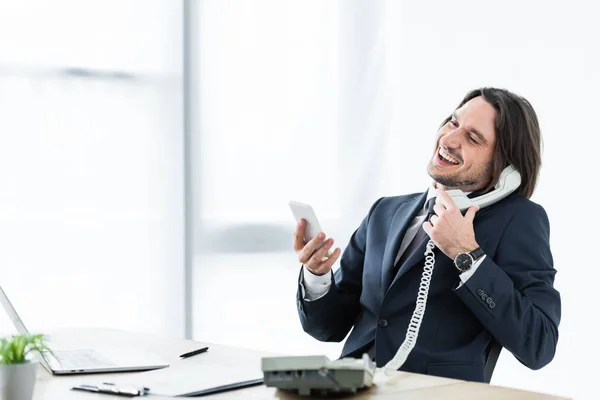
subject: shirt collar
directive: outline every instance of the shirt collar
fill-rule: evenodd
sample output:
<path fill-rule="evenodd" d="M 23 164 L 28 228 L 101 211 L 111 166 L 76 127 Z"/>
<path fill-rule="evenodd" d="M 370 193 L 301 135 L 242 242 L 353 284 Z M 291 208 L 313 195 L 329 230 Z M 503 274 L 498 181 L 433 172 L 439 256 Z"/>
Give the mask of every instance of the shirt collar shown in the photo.
<path fill-rule="evenodd" d="M 432 182 L 428 190 L 425 202 L 423 206 L 424 211 L 427 203 L 431 198 L 436 196 L 436 189 L 435 184 L 436 183 Z"/>

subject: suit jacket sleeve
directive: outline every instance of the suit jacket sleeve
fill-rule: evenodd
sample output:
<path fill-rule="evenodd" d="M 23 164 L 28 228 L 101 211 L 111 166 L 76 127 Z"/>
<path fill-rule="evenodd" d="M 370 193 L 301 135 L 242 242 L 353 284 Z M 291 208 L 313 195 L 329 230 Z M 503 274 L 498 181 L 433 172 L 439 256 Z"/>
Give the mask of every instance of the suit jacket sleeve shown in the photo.
<path fill-rule="evenodd" d="M 369 219 L 374 209 L 381 199 L 379 199 L 371 208 L 368 214 L 363 220 L 358 228 L 353 234 L 341 257 L 339 269 L 332 276 L 332 283 L 328 292 L 317 300 L 309 301 L 303 299 L 301 287 L 299 286 L 297 291 L 297 301 L 299 317 L 304 331 L 320 341 L 339 342 L 343 340 L 351 329 L 361 310 L 360 297 L 362 290 L 362 277 Z M 300 275 L 299 285 L 302 281 L 302 275 Z"/>
<path fill-rule="evenodd" d="M 558 341 L 558 327 L 561 315 L 561 302 L 559 293 L 553 286 L 556 271 L 553 267 L 553 261 L 549 243 L 549 222 L 544 208 L 529 202 L 527 207 L 521 207 L 509 222 L 498 245 L 495 260 L 487 256 L 473 276 L 455 291 L 499 344 L 508 350 L 523 364 L 532 369 L 542 368 L 553 359 Z"/>

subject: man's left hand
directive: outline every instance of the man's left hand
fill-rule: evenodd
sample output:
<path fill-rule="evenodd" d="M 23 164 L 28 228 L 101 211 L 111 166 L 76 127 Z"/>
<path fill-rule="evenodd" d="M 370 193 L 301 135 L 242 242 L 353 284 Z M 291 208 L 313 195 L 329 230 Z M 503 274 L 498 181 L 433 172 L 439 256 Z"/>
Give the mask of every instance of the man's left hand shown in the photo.
<path fill-rule="evenodd" d="M 428 235 L 439 249 L 451 259 L 455 259 L 458 254 L 472 251 L 479 247 L 475 239 L 473 224 L 473 220 L 477 211 L 479 210 L 479 206 L 473 206 L 469 208 L 464 216 L 454 203 L 450 196 L 442 189 L 436 189 L 439 201 L 434 207 L 435 214 L 431 217 L 429 222 L 423 222 L 423 228 Z"/>

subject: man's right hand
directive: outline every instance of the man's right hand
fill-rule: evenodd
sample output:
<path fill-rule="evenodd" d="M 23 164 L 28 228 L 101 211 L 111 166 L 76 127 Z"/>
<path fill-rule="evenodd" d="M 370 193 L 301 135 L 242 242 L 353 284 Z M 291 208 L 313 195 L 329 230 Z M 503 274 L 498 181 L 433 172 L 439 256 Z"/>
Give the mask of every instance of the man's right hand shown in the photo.
<path fill-rule="evenodd" d="M 298 260 L 310 271 L 316 275 L 323 275 L 329 272 L 341 253 L 341 248 L 336 248 L 331 255 L 327 256 L 328 251 L 333 246 L 334 240 L 331 238 L 325 240 L 326 236 L 322 231 L 307 243 L 304 238 L 304 232 L 306 225 L 306 221 L 302 218 L 297 226 L 294 236 L 294 250 L 298 256 Z"/>

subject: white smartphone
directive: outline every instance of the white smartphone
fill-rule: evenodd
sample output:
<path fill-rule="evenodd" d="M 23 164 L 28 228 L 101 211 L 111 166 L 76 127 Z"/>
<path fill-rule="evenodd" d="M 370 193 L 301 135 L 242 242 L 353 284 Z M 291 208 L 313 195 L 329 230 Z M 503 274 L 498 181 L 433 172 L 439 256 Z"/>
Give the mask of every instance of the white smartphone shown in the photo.
<path fill-rule="evenodd" d="M 323 231 L 318 220 L 315 212 L 312 206 L 308 204 L 303 203 L 295 201 L 290 201 L 289 205 L 293 215 L 297 223 L 301 219 L 305 219 L 307 223 L 305 228 L 304 237 L 307 243 L 319 233 Z M 332 250 L 330 249 L 327 254 L 329 257 L 332 253 Z"/>

